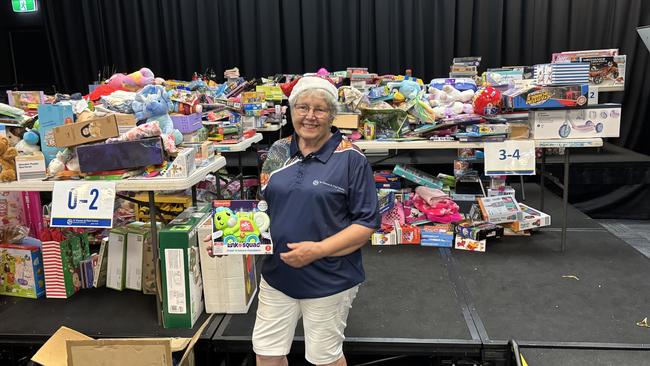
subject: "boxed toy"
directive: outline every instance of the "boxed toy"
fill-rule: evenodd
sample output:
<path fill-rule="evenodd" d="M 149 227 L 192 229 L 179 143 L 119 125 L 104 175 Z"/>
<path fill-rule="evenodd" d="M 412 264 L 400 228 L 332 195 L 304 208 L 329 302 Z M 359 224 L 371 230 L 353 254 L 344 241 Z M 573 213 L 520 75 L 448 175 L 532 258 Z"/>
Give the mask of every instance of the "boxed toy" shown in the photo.
<path fill-rule="evenodd" d="M 507 196 L 482 197 L 478 197 L 478 200 L 483 218 L 488 221 L 494 224 L 513 222 L 517 220 L 520 210 L 517 202 L 513 196 L 505 195 Z"/>
<path fill-rule="evenodd" d="M 198 228 L 211 216 L 211 207 L 206 206 L 202 207 L 191 207 L 187 209 L 160 231 L 159 238 L 161 263 L 163 306 L 163 324 L 165 328 L 192 328 L 202 312 L 204 307 L 203 298 L 203 287 L 201 275 L 199 252 L 199 241 L 204 239 L 198 237 Z"/>
<path fill-rule="evenodd" d="M 577 85 L 555 86 L 534 86 L 527 88 L 513 88 L 508 90 L 503 93 L 503 97 L 504 109 L 511 110 L 543 109 L 563 108 L 561 109 L 580 107 L 586 105 L 589 87 L 588 84 L 579 84 Z"/>
<path fill-rule="evenodd" d="M 113 113 L 115 117 L 117 122 L 119 134 L 123 134 L 136 126 L 136 119 L 134 114 Z"/>
<path fill-rule="evenodd" d="M 398 244 L 395 231 L 394 230 L 389 232 L 379 231 L 372 234 L 371 241 L 371 245 L 396 245 Z"/>
<path fill-rule="evenodd" d="M 41 150 L 45 158 L 45 164 L 49 165 L 50 161 L 56 157 L 57 152 L 64 150 L 56 146 L 54 136 L 54 128 L 68 123 L 72 123 L 74 119 L 74 114 L 71 105 L 62 105 L 42 104 L 38 106 L 39 129 Z M 97 159 L 95 154 L 92 158 L 96 160 L 104 160 L 102 159 Z"/>
<path fill-rule="evenodd" d="M 566 51 L 559 53 L 552 53 L 552 63 L 565 62 L 570 62 L 579 61 L 581 57 L 603 57 L 618 56 L 619 50 L 617 49 L 600 49 L 596 50 L 592 50 L 570 51 Z"/>
<path fill-rule="evenodd" d="M 502 196 L 506 195 L 515 196 L 515 192 L 514 188 L 510 187 L 505 187 L 501 189 L 488 189 L 488 197 L 498 196 Z"/>
<path fill-rule="evenodd" d="M 180 149 L 176 157 L 164 173 L 163 176 L 167 178 L 185 178 L 189 177 L 196 168 L 195 153 L 195 149 L 191 147 Z"/>
<path fill-rule="evenodd" d="M 80 171 L 84 173 L 91 173 L 100 171 L 104 171 L 139 168 L 151 165 L 161 165 L 164 159 L 164 151 L 162 141 L 160 137 L 152 137 L 139 140 L 131 141 L 124 141 L 107 144 L 101 143 L 77 146 L 76 150 L 79 161 Z M 98 159 L 98 156 L 112 157 L 109 159 Z"/>
<path fill-rule="evenodd" d="M 127 231 L 123 228 L 114 228 L 109 233 L 107 261 L 107 272 L 106 287 L 122 291 L 125 287 L 127 237 Z"/>
<path fill-rule="evenodd" d="M 142 244 L 141 286 L 142 292 L 145 294 L 156 294 L 157 283 L 155 269 L 156 264 L 153 253 L 153 246 L 151 234 L 151 226 L 149 223 L 139 222 L 132 222 L 127 225 L 128 234 L 127 235 L 127 248 L 131 248 L 130 246 L 132 241 Z M 129 282 L 129 262 L 127 256 L 127 276 L 126 281 Z M 162 224 L 158 222 L 157 225 L 157 231 L 161 230 Z M 133 264 L 137 266 L 137 262 Z"/>
<path fill-rule="evenodd" d="M 5 295 L 30 298 L 38 298 L 43 296 L 45 292 L 44 274 L 40 248 L 36 246 L 27 246 L 11 244 L 0 244 L 0 295 Z"/>
<path fill-rule="evenodd" d="M 443 188 L 443 184 L 441 180 L 428 174 L 414 168 L 400 165 L 398 164 L 393 168 L 393 173 L 413 182 L 419 185 L 426 186 L 432 188 L 441 189 Z"/>
<path fill-rule="evenodd" d="M 420 231 L 419 227 L 410 225 L 399 225 L 396 221 L 394 228 L 395 236 L 397 240 L 398 244 L 413 244 L 418 245 L 421 241 Z"/>
<path fill-rule="evenodd" d="M 454 242 L 454 232 L 451 224 L 437 224 L 433 225 L 423 225 L 420 231 L 421 235 L 421 246 L 447 247 L 452 247 Z"/>
<path fill-rule="evenodd" d="M 519 207 L 521 211 L 520 215 L 517 220 L 508 225 L 513 231 L 517 232 L 551 225 L 551 217 L 547 214 L 537 210 L 529 206 L 519 203 Z"/>
<path fill-rule="evenodd" d="M 159 210 L 159 217 L 162 217 L 162 221 L 167 222 L 171 221 L 181 213 L 192 205 L 192 197 L 185 194 L 171 193 L 156 193 L 154 196 L 154 201 Z M 149 212 L 148 197 L 148 193 L 143 192 L 135 195 L 134 199 L 141 203 L 136 204 L 136 220 L 142 222 L 149 222 L 150 217 Z"/>
<path fill-rule="evenodd" d="M 33 180 L 43 180 L 46 176 L 46 171 L 45 158 L 42 152 L 36 151 L 28 155 L 18 155 L 15 159 L 17 179 L 18 181 Z"/>
<path fill-rule="evenodd" d="M 504 232 L 503 227 L 494 224 L 489 222 L 476 222 L 464 221 L 455 224 L 455 231 L 459 236 L 479 241 L 484 240 L 490 238 L 499 238 L 503 236 Z"/>
<path fill-rule="evenodd" d="M 19 91 L 7 90 L 8 104 L 26 111 L 32 111 L 37 109 L 41 105 L 45 103 L 46 99 L 43 91 Z"/>
<path fill-rule="evenodd" d="M 83 122 L 71 123 L 56 127 L 52 130 L 55 142 L 55 146 L 60 147 L 69 147 L 97 141 L 102 141 L 110 138 L 119 136 L 117 119 L 113 113 L 103 117 L 101 117 L 87 120 Z"/>
<path fill-rule="evenodd" d="M 626 55 L 619 55 L 615 56 L 600 56 L 580 57 L 580 61 L 590 63 L 589 76 L 589 81 L 591 85 L 606 86 L 621 86 L 625 84 Z"/>
<path fill-rule="evenodd" d="M 213 205 L 213 254 L 273 254 L 273 246 L 269 232 L 270 218 L 266 212 L 268 207 L 266 201 L 246 200 L 214 200 Z"/>
<path fill-rule="evenodd" d="M 559 85 L 580 84 L 589 83 L 590 64 L 587 62 L 572 62 L 570 63 L 557 63 L 541 64 L 535 65 L 534 77 L 536 85 Z"/>
<path fill-rule="evenodd" d="M 576 110 L 548 111 L 530 111 L 529 116 L 532 138 L 537 139 L 587 138 L 618 137 L 620 132 L 621 112 L 621 104 L 610 103 L 590 106 L 588 108 Z"/>
<path fill-rule="evenodd" d="M 457 235 L 455 239 L 455 243 L 454 248 L 456 249 L 472 251 L 485 252 L 486 248 L 486 240 L 479 240 L 479 241 L 463 237 Z"/>
<path fill-rule="evenodd" d="M 203 283 L 205 307 L 207 313 L 247 313 L 257 290 L 255 257 L 251 255 L 231 255 L 219 257 L 208 254 L 212 249 L 210 242 L 199 240 L 201 266 Z M 211 216 L 198 227 L 198 237 L 203 238 L 211 234 L 214 225 Z"/>

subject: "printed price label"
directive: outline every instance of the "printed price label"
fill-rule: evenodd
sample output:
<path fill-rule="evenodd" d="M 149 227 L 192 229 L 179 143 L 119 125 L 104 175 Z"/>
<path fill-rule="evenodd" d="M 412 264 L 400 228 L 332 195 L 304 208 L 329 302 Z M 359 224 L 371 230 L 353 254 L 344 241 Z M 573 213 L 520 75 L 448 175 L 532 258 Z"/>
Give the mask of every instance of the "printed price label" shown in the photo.
<path fill-rule="evenodd" d="M 535 175 L 535 142 L 530 140 L 510 140 L 508 141 L 493 143 L 485 143 L 485 175 Z"/>
<path fill-rule="evenodd" d="M 52 211 L 50 223 L 51 227 L 75 227 L 98 228 L 112 228 L 112 224 L 116 191 L 114 182 L 55 182 L 53 193 L 52 206 Z"/>

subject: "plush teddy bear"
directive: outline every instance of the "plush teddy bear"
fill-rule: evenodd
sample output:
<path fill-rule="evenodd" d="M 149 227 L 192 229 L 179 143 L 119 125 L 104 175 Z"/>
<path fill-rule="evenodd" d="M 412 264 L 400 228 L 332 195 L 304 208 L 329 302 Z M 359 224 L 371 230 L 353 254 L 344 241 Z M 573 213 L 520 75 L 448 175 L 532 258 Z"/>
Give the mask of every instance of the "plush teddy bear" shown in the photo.
<path fill-rule="evenodd" d="M 175 153 L 176 149 L 175 145 L 180 144 L 184 138 L 178 129 L 174 129 L 173 122 L 169 116 L 168 112 L 173 109 L 173 104 L 166 90 L 161 85 L 148 85 L 137 93 L 133 102 L 132 106 L 136 119 L 140 121 L 145 121 L 148 123 L 156 121 L 162 132 L 163 139 L 169 139 L 174 142 L 173 146 L 166 146 L 167 153 Z"/>
<path fill-rule="evenodd" d="M 15 159 L 17 152 L 15 148 L 10 145 L 10 141 L 4 136 L 0 136 L 0 163 L 2 170 L 0 173 L 0 181 L 6 182 L 16 181 Z"/>
<path fill-rule="evenodd" d="M 145 86 L 153 83 L 155 79 L 153 72 L 147 68 L 142 68 L 137 71 L 127 75 L 122 73 L 118 73 L 111 76 L 106 82 L 109 86 L 117 89 L 121 89 L 133 91 L 136 91 L 140 89 Z"/>

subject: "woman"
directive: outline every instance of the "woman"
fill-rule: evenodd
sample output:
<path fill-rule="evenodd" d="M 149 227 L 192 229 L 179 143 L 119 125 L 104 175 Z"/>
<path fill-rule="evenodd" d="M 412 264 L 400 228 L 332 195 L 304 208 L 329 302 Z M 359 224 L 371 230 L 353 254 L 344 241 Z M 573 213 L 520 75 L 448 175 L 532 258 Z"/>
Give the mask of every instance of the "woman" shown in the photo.
<path fill-rule="evenodd" d="M 271 220 L 270 232 L 275 246 L 273 255 L 265 258 L 262 269 L 257 316 L 253 334 L 253 345 L 258 365 L 286 365 L 297 322 L 302 315 L 305 335 L 305 359 L 316 365 L 347 365 L 342 349 L 347 316 L 360 284 L 365 279 L 360 250 L 380 224 L 375 186 L 370 165 L 361 151 L 346 140 L 332 124 L 336 111 L 337 89 L 327 80 L 317 77 L 304 77 L 297 82 L 291 93 L 289 101 L 295 133 L 290 137 L 277 141 L 271 147 L 261 173 L 262 194 L 268 203 Z"/>

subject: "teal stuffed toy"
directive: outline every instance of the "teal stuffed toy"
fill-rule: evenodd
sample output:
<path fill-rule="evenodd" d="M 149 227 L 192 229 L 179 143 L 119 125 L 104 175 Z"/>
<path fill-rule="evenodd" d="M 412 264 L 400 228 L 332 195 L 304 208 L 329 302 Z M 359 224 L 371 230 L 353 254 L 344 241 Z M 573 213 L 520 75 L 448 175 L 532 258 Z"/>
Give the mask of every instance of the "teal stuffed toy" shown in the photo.
<path fill-rule="evenodd" d="M 166 90 L 161 85 L 148 85 L 138 91 L 132 104 L 136 119 L 140 121 L 152 122 L 157 121 L 164 137 L 174 141 L 174 147 L 182 142 L 183 138 L 182 134 L 176 129 L 174 129 L 173 123 L 168 113 L 173 109 L 173 104 Z M 167 151 L 172 153 L 176 151 Z"/>

